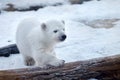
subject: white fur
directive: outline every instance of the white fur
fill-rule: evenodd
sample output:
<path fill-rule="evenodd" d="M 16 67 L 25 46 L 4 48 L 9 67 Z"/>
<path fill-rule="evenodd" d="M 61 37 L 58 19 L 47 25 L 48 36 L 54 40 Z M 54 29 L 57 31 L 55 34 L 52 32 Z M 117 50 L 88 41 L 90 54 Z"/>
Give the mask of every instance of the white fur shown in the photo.
<path fill-rule="evenodd" d="M 64 64 L 64 61 L 57 58 L 56 57 L 54 50 L 54 47 L 56 43 L 60 42 L 59 37 L 64 34 L 65 34 L 64 29 L 64 23 L 61 22 L 63 21 L 51 20 L 47 21 L 44 23 L 40 23 L 40 21 L 37 21 L 39 20 L 32 18 L 28 18 L 30 19 L 25 19 L 19 24 L 16 35 L 16 42 L 19 50 L 22 55 L 23 55 L 25 62 L 26 65 L 35 65 L 41 67 L 47 67 L 47 65 L 55 66 L 57 66 L 55 67 L 60 66 Z M 46 25 L 46 29 L 43 29 L 41 25 L 44 24 Z M 59 30 L 58 31 L 57 33 L 52 32 L 55 30 Z"/>

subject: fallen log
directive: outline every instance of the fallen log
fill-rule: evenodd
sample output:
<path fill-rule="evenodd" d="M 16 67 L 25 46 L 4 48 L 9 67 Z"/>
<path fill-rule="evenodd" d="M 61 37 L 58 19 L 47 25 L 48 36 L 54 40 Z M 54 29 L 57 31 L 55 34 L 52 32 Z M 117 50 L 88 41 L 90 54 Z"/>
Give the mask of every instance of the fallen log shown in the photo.
<path fill-rule="evenodd" d="M 41 69 L 37 67 L 33 68 L 26 68 L 20 69 L 6 70 L 0 71 L 0 80 L 88 80 L 90 78 L 94 78 L 100 80 L 120 80 L 120 55 L 117 55 L 113 56 L 101 58 L 92 59 L 84 61 L 79 61 L 75 62 L 67 63 L 62 67 L 58 68 L 53 68 L 47 69 L 45 70 L 46 69 Z"/>

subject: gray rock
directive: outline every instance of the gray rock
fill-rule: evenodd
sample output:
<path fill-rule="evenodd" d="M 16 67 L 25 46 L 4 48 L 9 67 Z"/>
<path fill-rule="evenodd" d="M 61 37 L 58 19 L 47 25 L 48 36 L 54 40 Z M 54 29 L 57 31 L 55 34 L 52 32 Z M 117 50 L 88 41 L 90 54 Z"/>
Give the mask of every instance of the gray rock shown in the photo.
<path fill-rule="evenodd" d="M 13 44 L 0 48 L 0 56 L 9 57 L 11 53 L 12 54 L 18 54 L 19 52 L 18 48 L 17 48 L 16 44 Z"/>
<path fill-rule="evenodd" d="M 69 0 L 71 4 L 81 4 L 85 1 L 92 1 L 90 0 Z"/>

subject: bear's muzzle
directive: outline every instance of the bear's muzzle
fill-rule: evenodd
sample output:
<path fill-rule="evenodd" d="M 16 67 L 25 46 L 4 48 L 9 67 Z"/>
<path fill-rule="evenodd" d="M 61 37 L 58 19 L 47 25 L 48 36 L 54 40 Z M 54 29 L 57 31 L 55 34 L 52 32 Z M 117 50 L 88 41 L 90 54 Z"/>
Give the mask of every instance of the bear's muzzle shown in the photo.
<path fill-rule="evenodd" d="M 59 38 L 61 40 L 59 41 L 64 41 L 65 40 L 67 36 L 65 34 L 63 35 Z"/>

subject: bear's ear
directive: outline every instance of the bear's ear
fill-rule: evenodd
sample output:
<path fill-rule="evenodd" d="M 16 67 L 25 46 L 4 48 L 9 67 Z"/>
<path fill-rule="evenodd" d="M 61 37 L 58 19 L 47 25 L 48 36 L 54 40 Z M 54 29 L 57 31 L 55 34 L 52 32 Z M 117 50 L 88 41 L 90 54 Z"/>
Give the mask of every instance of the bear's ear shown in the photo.
<path fill-rule="evenodd" d="M 65 24 L 65 21 L 64 20 L 60 21 L 64 24 Z"/>
<path fill-rule="evenodd" d="M 46 30 L 47 27 L 45 23 L 42 23 L 41 26 L 42 29 L 45 30 Z"/>

